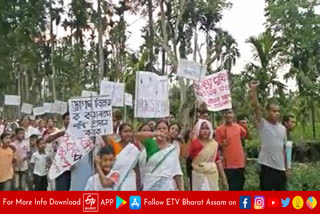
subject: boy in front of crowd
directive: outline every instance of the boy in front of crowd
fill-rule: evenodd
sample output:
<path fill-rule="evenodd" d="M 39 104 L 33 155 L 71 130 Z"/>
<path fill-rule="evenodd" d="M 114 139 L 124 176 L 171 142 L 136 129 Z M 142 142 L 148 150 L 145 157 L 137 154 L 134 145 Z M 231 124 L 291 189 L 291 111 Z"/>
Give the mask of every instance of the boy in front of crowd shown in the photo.
<path fill-rule="evenodd" d="M 15 166 L 15 170 L 14 183 L 15 190 L 22 190 L 22 191 L 26 190 L 27 184 L 27 178 L 29 166 L 28 165 L 28 161 L 30 150 L 30 146 L 29 141 L 25 140 L 25 130 L 22 128 L 18 128 L 15 130 L 16 136 L 16 140 L 14 144 L 16 151 L 16 158 L 17 162 Z"/>
<path fill-rule="evenodd" d="M 14 150 L 15 149 L 10 146 L 11 142 L 10 134 L 8 133 L 3 133 L 0 138 L 1 139 L 0 154 L 0 191 L 10 191 L 12 186 L 12 182 L 14 173 L 14 159 L 15 161 L 14 154 Z"/>
<path fill-rule="evenodd" d="M 86 186 L 85 191 L 103 191 L 107 190 L 111 191 L 113 186 L 113 185 L 117 183 L 119 178 L 119 173 L 111 170 L 115 160 L 115 157 L 113 149 L 111 145 L 107 145 L 107 146 L 100 149 L 99 154 L 95 161 L 96 163 L 96 168 L 98 173 L 94 175 L 89 178 Z M 104 185 L 101 185 L 103 181 Z M 104 187 L 102 186 L 107 186 L 109 187 Z"/>
<path fill-rule="evenodd" d="M 31 155 L 38 150 L 37 145 L 38 137 L 39 139 L 38 135 L 32 134 L 34 135 L 31 135 L 29 140 L 30 148 L 30 155 Z"/>
<path fill-rule="evenodd" d="M 46 145 L 45 141 L 41 138 L 36 142 L 38 150 L 32 154 L 31 161 L 30 160 L 33 171 L 34 190 L 37 191 L 47 191 L 48 182 L 47 177 L 49 167 L 50 163 L 49 164 L 50 157 L 48 156 L 50 155 L 45 152 Z"/>

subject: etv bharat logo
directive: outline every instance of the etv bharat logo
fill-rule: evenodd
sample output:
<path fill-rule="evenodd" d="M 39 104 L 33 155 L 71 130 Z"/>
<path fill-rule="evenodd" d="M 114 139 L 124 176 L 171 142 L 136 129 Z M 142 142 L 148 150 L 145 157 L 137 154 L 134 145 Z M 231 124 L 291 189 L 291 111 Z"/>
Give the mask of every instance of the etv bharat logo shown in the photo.
<path fill-rule="evenodd" d="M 84 193 L 83 196 L 83 212 L 98 212 L 99 210 L 99 197 L 98 193 Z"/>

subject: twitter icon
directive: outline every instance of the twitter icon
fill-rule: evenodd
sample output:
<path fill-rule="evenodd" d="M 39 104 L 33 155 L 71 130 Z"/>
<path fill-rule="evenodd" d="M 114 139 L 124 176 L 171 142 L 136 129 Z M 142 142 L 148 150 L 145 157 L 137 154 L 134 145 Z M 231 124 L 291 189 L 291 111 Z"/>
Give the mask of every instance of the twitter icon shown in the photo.
<path fill-rule="evenodd" d="M 287 207 L 288 206 L 290 202 L 290 198 L 286 198 L 285 200 L 281 199 L 282 207 Z"/>

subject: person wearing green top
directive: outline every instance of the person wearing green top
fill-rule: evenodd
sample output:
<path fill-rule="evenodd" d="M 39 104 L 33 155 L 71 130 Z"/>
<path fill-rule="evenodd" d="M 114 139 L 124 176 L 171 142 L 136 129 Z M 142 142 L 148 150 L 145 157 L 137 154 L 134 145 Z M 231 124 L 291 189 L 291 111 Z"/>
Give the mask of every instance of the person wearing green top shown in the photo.
<path fill-rule="evenodd" d="M 169 127 L 168 123 L 164 121 L 160 121 L 156 127 L 156 132 L 140 132 L 135 135 L 136 139 L 144 145 L 146 153 L 146 161 L 144 166 L 143 191 L 172 191 L 177 189 L 181 191 L 183 190 L 182 173 L 180 165 L 178 152 L 175 146 L 169 143 Z M 174 180 L 176 185 L 175 186 L 173 180 Z"/>

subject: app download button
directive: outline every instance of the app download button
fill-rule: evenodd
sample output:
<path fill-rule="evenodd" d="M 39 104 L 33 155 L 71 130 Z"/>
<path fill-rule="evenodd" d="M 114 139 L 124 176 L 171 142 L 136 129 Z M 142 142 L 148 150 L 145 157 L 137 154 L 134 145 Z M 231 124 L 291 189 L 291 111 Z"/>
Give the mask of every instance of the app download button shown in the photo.
<path fill-rule="evenodd" d="M 127 202 L 123 199 L 118 196 L 116 196 L 116 209 L 120 208 L 126 204 Z"/>
<path fill-rule="evenodd" d="M 131 210 L 140 210 L 141 208 L 141 197 L 139 196 L 130 196 L 130 199 L 129 206 Z"/>

